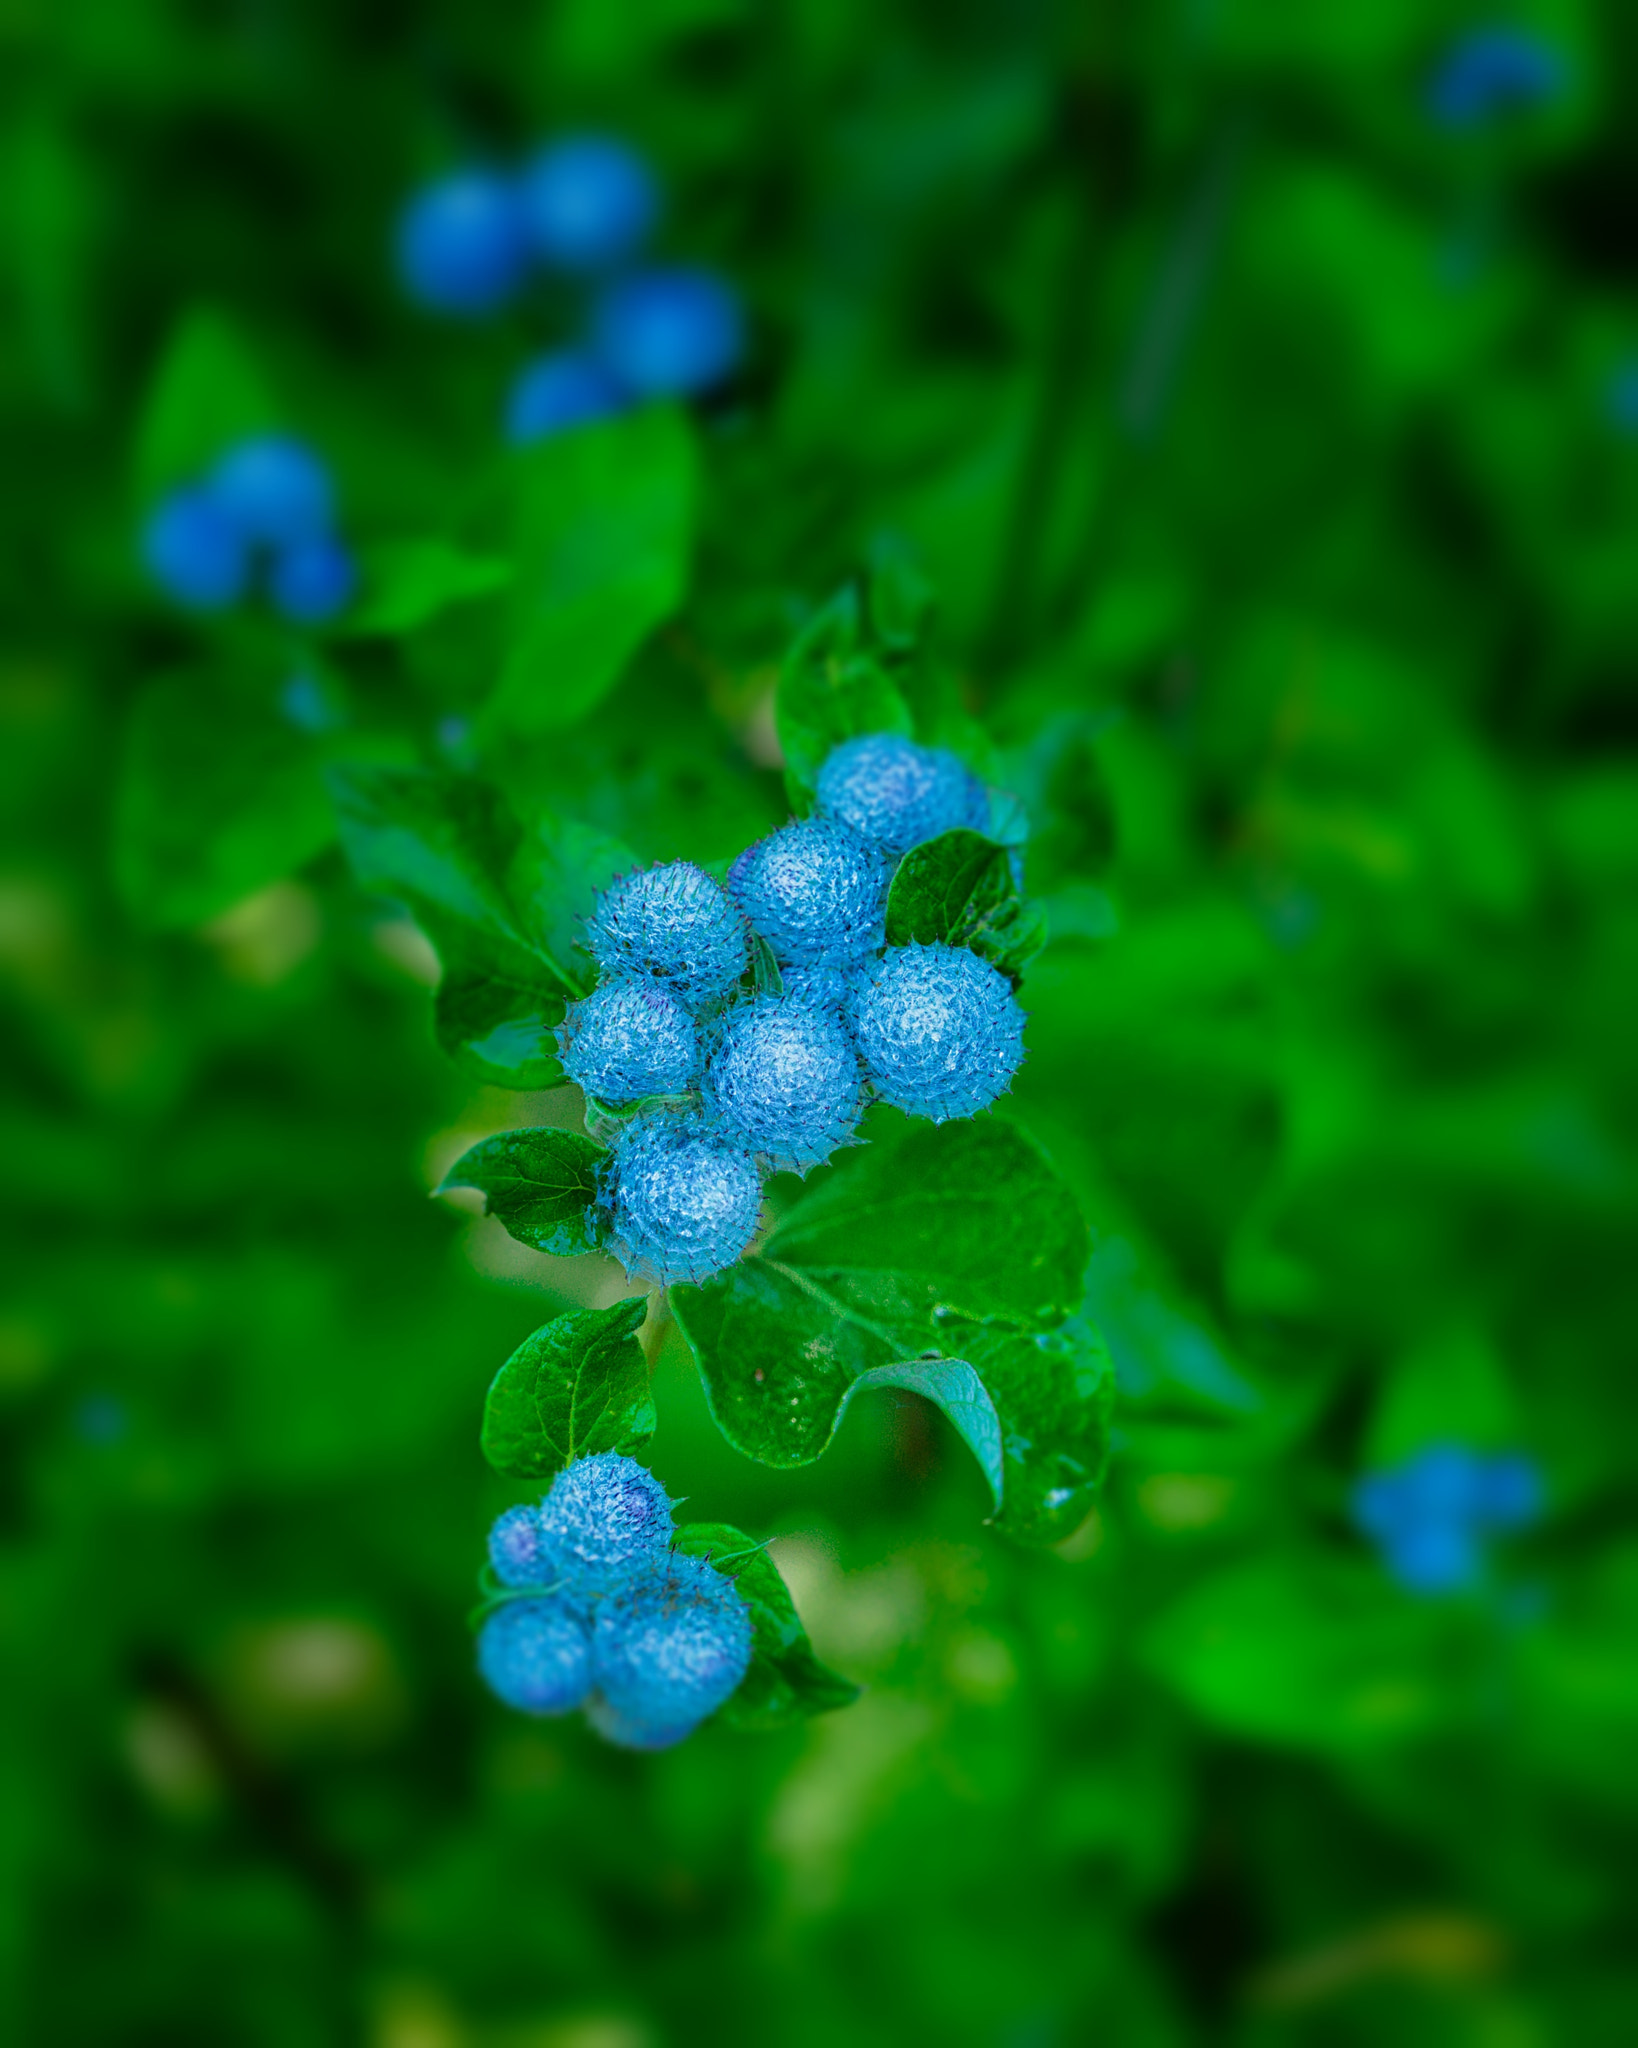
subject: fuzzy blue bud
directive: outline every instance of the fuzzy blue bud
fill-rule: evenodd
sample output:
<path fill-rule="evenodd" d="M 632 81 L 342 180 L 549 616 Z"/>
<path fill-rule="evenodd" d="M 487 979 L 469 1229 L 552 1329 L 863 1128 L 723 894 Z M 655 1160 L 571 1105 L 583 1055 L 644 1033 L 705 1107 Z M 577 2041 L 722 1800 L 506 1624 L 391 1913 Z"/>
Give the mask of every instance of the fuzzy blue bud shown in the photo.
<path fill-rule="evenodd" d="M 218 610 L 235 603 L 245 592 L 251 562 L 243 536 L 209 491 L 183 488 L 168 495 L 151 513 L 143 531 L 142 548 L 145 564 L 158 584 L 179 603 L 196 610 Z"/>
<path fill-rule="evenodd" d="M 270 589 L 274 604 L 283 616 L 303 624 L 321 624 L 338 614 L 350 600 L 356 584 L 356 571 L 351 555 L 343 545 L 328 535 L 319 535 L 286 545 L 274 560 Z"/>
<path fill-rule="evenodd" d="M 777 1170 L 802 1171 L 825 1160 L 854 1131 L 863 1106 L 864 1092 L 858 1057 L 838 1013 L 784 996 L 763 995 L 729 1009 L 716 1025 L 709 1056 L 703 1097 L 718 1126 Z"/>
<path fill-rule="evenodd" d="M 616 414 L 626 405 L 625 395 L 598 361 L 576 350 L 559 350 L 536 358 L 521 371 L 512 385 L 507 404 L 506 425 L 509 441 L 519 446 Z"/>
<path fill-rule="evenodd" d="M 585 1717 L 590 1726 L 608 1742 L 618 1747 L 643 1752 L 653 1752 L 673 1747 L 693 1733 L 698 1723 L 693 1721 L 671 1724 L 656 1723 L 617 1712 L 595 1692 L 585 1701 Z"/>
<path fill-rule="evenodd" d="M 854 986 L 854 972 L 832 967 L 784 967 L 780 970 L 783 993 L 793 1001 L 840 1013 L 844 1009 Z"/>
<path fill-rule="evenodd" d="M 211 494 L 248 542 L 277 547 L 317 539 L 327 532 L 333 513 L 333 487 L 327 466 L 306 445 L 285 436 L 269 435 L 246 440 L 228 451 L 217 463 L 210 481 Z"/>
<path fill-rule="evenodd" d="M 1475 1489 L 1474 1514 L 1480 1525 L 1499 1532 L 1523 1528 L 1540 1518 L 1544 1503 L 1544 1489 L 1540 1470 L 1534 1461 L 1522 1454 L 1511 1453 L 1482 1460 Z"/>
<path fill-rule="evenodd" d="M 1502 24 L 1474 29 L 1449 50 L 1429 83 L 1428 104 L 1434 119 L 1446 127 L 1469 129 L 1512 112 L 1528 110 L 1559 95 L 1566 81 L 1566 68 L 1558 51 L 1527 31 Z"/>
<path fill-rule="evenodd" d="M 538 1512 L 543 1546 L 554 1562 L 563 1589 L 576 1598 L 592 1598 L 609 1593 L 663 1556 L 672 1536 L 672 1502 L 662 1483 L 636 1460 L 611 1452 L 576 1460 L 558 1474 Z"/>
<path fill-rule="evenodd" d="M 503 1703 L 519 1711 L 540 1715 L 564 1714 L 583 1702 L 593 1678 L 590 1636 L 585 1616 L 562 1597 L 508 1601 L 488 1615 L 479 1632 L 476 1655 L 481 1676 Z"/>
<path fill-rule="evenodd" d="M 652 229 L 659 210 L 659 197 L 653 176 L 640 156 L 620 141 L 596 134 L 562 138 L 542 151 L 525 170 L 520 183 L 520 203 L 534 253 L 550 267 L 573 273 L 594 272 L 624 262 L 640 247 Z"/>
<path fill-rule="evenodd" d="M 1460 1525 L 1432 1520 L 1414 1524 L 1395 1533 L 1384 1546 L 1384 1559 L 1390 1571 L 1408 1591 L 1429 1596 L 1461 1591 L 1477 1582 L 1481 1566 L 1480 1553 L 1469 1530 Z"/>
<path fill-rule="evenodd" d="M 692 397 L 722 382 L 738 364 L 744 347 L 742 318 L 737 298 L 723 282 L 707 273 L 684 270 L 657 270 L 620 278 L 604 291 L 594 312 L 593 339 L 598 353 L 622 387 L 637 398 Z"/>
<path fill-rule="evenodd" d="M 634 1117 L 614 1142 L 604 1206 L 609 1217 L 611 1247 L 629 1273 L 697 1282 L 735 1262 L 748 1250 L 760 1219 L 761 1183 L 755 1166 L 743 1150 L 725 1141 L 698 1116 L 653 1110 Z"/>
<path fill-rule="evenodd" d="M 679 1000 L 653 983 L 620 979 L 604 982 L 586 998 L 570 1004 L 556 1035 L 564 1072 L 592 1098 L 619 1106 L 647 1096 L 680 1093 L 692 1084 L 699 1064 L 698 1036 L 692 1016 Z"/>
<path fill-rule="evenodd" d="M 776 832 L 741 853 L 730 870 L 726 886 L 757 932 L 767 940 L 780 966 L 846 969 L 856 966 L 883 944 L 890 865 L 881 850 L 833 820 L 815 817 Z"/>
<path fill-rule="evenodd" d="M 817 809 L 898 856 L 939 834 L 963 826 L 982 831 L 989 821 L 985 789 L 955 755 L 943 749 L 925 747 L 894 733 L 879 733 L 849 739 L 830 752 L 819 772 L 816 788 Z"/>
<path fill-rule="evenodd" d="M 505 1511 L 493 1524 L 488 1537 L 488 1557 L 496 1578 L 508 1588 L 554 1587 L 560 1577 L 557 1564 L 548 1546 L 538 1507 L 521 1504 Z"/>
<path fill-rule="evenodd" d="M 1023 1014 L 1007 980 L 994 966 L 966 948 L 935 944 L 891 949 L 861 979 L 848 1009 L 854 1037 L 871 1083 L 884 1100 L 908 1113 L 941 1121 L 973 1114 L 989 1106 L 1007 1087 L 1022 1061 Z"/>
<path fill-rule="evenodd" d="M 402 215 L 396 240 L 400 274 L 410 297 L 431 310 L 460 317 L 481 317 L 497 310 L 515 295 L 524 278 L 529 249 L 517 193 L 509 178 L 475 168 L 454 174 L 416 193 Z"/>
<path fill-rule="evenodd" d="M 733 1695 L 749 1667 L 754 1633 L 749 1611 L 734 1582 L 704 1559 L 679 1553 L 601 1604 L 593 1628 L 593 1675 L 598 1694 L 610 1712 L 610 1723 L 647 1736 L 637 1746 L 657 1747 L 686 1733 Z"/>
<path fill-rule="evenodd" d="M 743 917 L 712 878 L 691 862 L 677 860 L 618 877 L 598 898 L 589 927 L 589 948 L 605 973 L 646 979 L 662 987 L 691 1009 L 723 997 L 741 979 L 748 963 L 748 939 Z"/>

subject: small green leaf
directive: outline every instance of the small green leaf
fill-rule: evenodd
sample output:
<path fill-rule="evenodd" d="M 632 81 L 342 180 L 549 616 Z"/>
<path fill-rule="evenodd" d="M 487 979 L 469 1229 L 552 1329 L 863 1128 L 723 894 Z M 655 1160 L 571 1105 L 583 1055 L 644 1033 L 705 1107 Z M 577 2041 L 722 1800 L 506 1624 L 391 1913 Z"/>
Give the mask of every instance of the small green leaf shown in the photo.
<path fill-rule="evenodd" d="M 638 859 L 624 843 L 592 826 L 542 813 L 525 833 L 507 871 L 507 888 L 520 927 L 541 956 L 550 961 L 567 991 L 583 994 L 595 981 L 595 968 L 584 946 L 585 927 L 596 897 L 618 874 L 638 867 Z"/>
<path fill-rule="evenodd" d="M 135 450 L 136 487 L 143 503 L 172 486 L 198 479 L 234 442 L 270 430 L 278 424 L 277 406 L 252 353 L 233 324 L 213 307 L 196 306 L 183 316 L 167 344 L 141 411 Z"/>
<path fill-rule="evenodd" d="M 513 581 L 513 565 L 498 557 L 468 553 L 438 538 L 380 543 L 362 555 L 361 597 L 348 614 L 343 629 L 353 636 L 394 636 L 413 631 L 454 606 L 495 593 Z"/>
<path fill-rule="evenodd" d="M 760 934 L 753 934 L 751 952 L 752 971 L 758 993 L 778 995 L 783 993 L 784 985 L 782 975 L 770 945 Z"/>
<path fill-rule="evenodd" d="M 925 637 L 936 606 L 936 592 L 904 542 L 891 534 L 879 534 L 871 546 L 868 581 L 868 604 L 870 624 L 883 648 L 901 656 L 915 653 Z"/>
<path fill-rule="evenodd" d="M 850 587 L 825 607 L 795 642 L 782 668 L 776 696 L 776 726 L 789 777 L 798 792 L 811 795 L 819 769 L 829 752 L 841 741 L 865 733 L 891 731 L 908 735 L 913 727 L 908 706 L 884 665 L 870 647 L 857 593 Z"/>
<path fill-rule="evenodd" d="M 503 1365 L 487 1393 L 481 1439 L 483 1454 L 493 1468 L 512 1477 L 533 1479 L 549 1477 L 577 1458 L 610 1451 L 632 1455 L 652 1437 L 658 1420 L 649 1387 L 649 1368 L 636 1334 L 647 1314 L 646 1300 L 622 1300 L 608 1309 L 569 1313 L 537 1329 Z"/>
<path fill-rule="evenodd" d="M 1020 897 L 1007 847 L 968 828 L 956 828 L 909 851 L 900 862 L 893 879 L 887 909 L 887 940 L 890 945 L 945 943 L 972 947 L 1016 979 L 1026 961 L 1046 942 L 1045 913 Z"/>
<path fill-rule="evenodd" d="M 565 1257 L 598 1249 L 600 1231 L 591 1213 L 599 1192 L 599 1169 L 605 1151 L 579 1133 L 549 1128 L 504 1131 L 473 1146 L 448 1172 L 436 1193 L 471 1186 L 485 1195 L 486 1213 L 496 1216 L 513 1237 L 537 1250 Z"/>
<path fill-rule="evenodd" d="M 557 1052 L 555 1033 L 563 1018 L 567 1000 L 560 992 L 491 975 L 472 975 L 447 971 L 434 996 L 434 1030 L 441 1048 L 474 1078 L 491 1085 L 522 1090 L 539 1090 L 561 1085 L 565 1082 Z"/>
<path fill-rule="evenodd" d="M 744 1731 L 772 1729 L 850 1704 L 858 1696 L 860 1688 L 823 1665 L 815 1656 L 780 1573 L 763 1548 L 729 1525 L 697 1522 L 677 1530 L 673 1548 L 687 1554 L 704 1557 L 735 1582 L 750 1609 L 754 1632 L 751 1666 L 739 1688 L 720 1711 L 725 1724 Z"/>

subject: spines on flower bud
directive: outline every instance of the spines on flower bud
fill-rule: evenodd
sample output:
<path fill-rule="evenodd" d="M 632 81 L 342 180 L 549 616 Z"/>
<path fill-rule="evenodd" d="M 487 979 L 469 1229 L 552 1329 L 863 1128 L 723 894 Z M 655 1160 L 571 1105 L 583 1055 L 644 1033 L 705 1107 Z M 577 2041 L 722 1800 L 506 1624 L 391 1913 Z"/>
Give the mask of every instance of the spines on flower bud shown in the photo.
<path fill-rule="evenodd" d="M 728 873 L 728 890 L 783 966 L 845 970 L 858 965 L 883 944 L 890 865 L 882 850 L 835 820 L 814 817 L 776 832 L 743 852 Z"/>
<path fill-rule="evenodd" d="M 972 1115 L 989 1106 L 1005 1091 L 1022 1060 L 1023 1013 L 1005 976 L 974 952 L 959 946 L 915 944 L 890 950 L 860 981 L 848 1007 L 853 1033 L 870 1082 L 884 1100 L 910 1114 L 943 1120 Z"/>
<path fill-rule="evenodd" d="M 614 1141 L 606 1203 L 611 1247 L 629 1273 L 698 1282 L 738 1260 L 750 1246 L 761 1215 L 761 1179 L 746 1149 L 728 1141 L 697 1114 L 651 1110 L 634 1117 Z"/>
<path fill-rule="evenodd" d="M 762 995 L 725 1011 L 713 1034 L 705 1080 L 705 1103 L 718 1127 L 779 1170 L 803 1171 L 824 1160 L 853 1133 L 863 1107 L 864 1091 L 858 1056 L 838 1012 L 787 995 Z"/>
<path fill-rule="evenodd" d="M 677 997 L 654 983 L 623 978 L 604 982 L 584 999 L 570 1004 L 556 1036 L 564 1073 L 594 1099 L 615 1106 L 688 1089 L 696 1077 L 699 1061 L 698 1035 L 691 1013 Z"/>
<path fill-rule="evenodd" d="M 691 1010 L 722 998 L 742 978 L 748 963 L 748 938 L 744 918 L 718 884 L 694 863 L 676 860 L 618 877 L 598 898 L 589 926 L 590 949 L 605 974 L 643 979 L 665 990 Z"/>

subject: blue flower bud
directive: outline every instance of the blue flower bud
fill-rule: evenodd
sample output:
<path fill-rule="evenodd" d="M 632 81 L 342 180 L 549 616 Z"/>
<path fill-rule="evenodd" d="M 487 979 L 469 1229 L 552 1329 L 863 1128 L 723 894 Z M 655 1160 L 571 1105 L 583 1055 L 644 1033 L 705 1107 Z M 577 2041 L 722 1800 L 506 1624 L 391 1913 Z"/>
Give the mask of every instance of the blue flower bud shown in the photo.
<path fill-rule="evenodd" d="M 398 229 L 397 252 L 400 275 L 412 299 L 432 310 L 464 318 L 492 314 L 514 296 L 525 276 L 528 247 L 517 191 L 510 180 L 491 172 L 473 169 L 454 174 L 416 193 L 406 208 Z"/>
<path fill-rule="evenodd" d="M 854 1131 L 863 1106 L 864 1092 L 858 1057 L 838 1014 L 785 996 L 762 995 L 726 1010 L 713 1033 L 704 1092 L 707 1107 L 720 1129 L 779 1170 L 803 1171 L 825 1159 Z"/>
<path fill-rule="evenodd" d="M 1539 1519 L 1545 1502 L 1541 1471 L 1534 1461 L 1520 1453 L 1498 1455 L 1481 1461 L 1475 1489 L 1474 1514 L 1480 1525 L 1500 1532 L 1522 1528 Z"/>
<path fill-rule="evenodd" d="M 319 538 L 328 531 L 333 511 L 333 485 L 326 465 L 304 444 L 285 436 L 264 436 L 245 441 L 228 451 L 217 464 L 210 481 L 211 493 L 248 542 L 276 547 Z"/>
<path fill-rule="evenodd" d="M 541 1715 L 564 1714 L 583 1702 L 592 1678 L 589 1629 L 584 1615 L 564 1598 L 510 1600 L 489 1614 L 478 1635 L 477 1660 L 481 1676 L 503 1703 L 519 1711 Z"/>
<path fill-rule="evenodd" d="M 505 1511 L 493 1524 L 488 1539 L 489 1561 L 497 1579 L 508 1588 L 556 1587 L 560 1576 L 558 1564 L 548 1545 L 538 1507 L 521 1504 Z"/>
<path fill-rule="evenodd" d="M 696 1282 L 737 1261 L 749 1247 L 760 1219 L 761 1181 L 751 1158 L 710 1129 L 699 1116 L 652 1110 L 635 1116 L 614 1142 L 604 1205 L 609 1217 L 611 1247 L 629 1273 Z"/>
<path fill-rule="evenodd" d="M 576 1460 L 558 1474 L 538 1512 L 543 1547 L 555 1564 L 557 1577 L 567 1593 L 577 1598 L 591 1598 L 611 1592 L 664 1555 L 672 1534 L 672 1503 L 662 1483 L 636 1460 L 611 1452 Z"/>
<path fill-rule="evenodd" d="M 937 1122 L 977 1113 L 1004 1092 L 1021 1063 L 1024 1016 L 1004 975 L 967 948 L 919 944 L 890 950 L 862 978 L 849 1006 L 853 1032 L 870 1081 L 883 1099 L 910 1114 L 928 1116 Z"/>
<path fill-rule="evenodd" d="M 589 948 L 606 974 L 645 978 L 663 987 L 691 1009 L 724 996 L 743 977 L 748 961 L 748 942 L 744 919 L 711 876 L 690 862 L 676 860 L 619 877 L 599 896 L 589 927 Z"/>
<path fill-rule="evenodd" d="M 152 512 L 145 525 L 142 544 L 145 563 L 158 584 L 176 601 L 195 610 L 219 610 L 232 604 L 244 594 L 249 574 L 249 554 L 242 534 L 208 491 L 184 488 L 168 495 Z"/>
<path fill-rule="evenodd" d="M 1529 32 L 1504 25 L 1475 28 L 1448 51 L 1429 84 L 1429 107 L 1434 119 L 1449 128 L 1471 128 L 1513 112 L 1527 110 L 1559 95 L 1567 79 L 1561 54 Z"/>
<path fill-rule="evenodd" d="M 699 1061 L 698 1035 L 692 1016 L 678 999 L 653 983 L 620 979 L 604 982 L 586 998 L 569 1005 L 556 1037 L 565 1074 L 592 1098 L 617 1106 L 649 1096 L 682 1092 L 693 1083 Z"/>
<path fill-rule="evenodd" d="M 626 403 L 625 396 L 600 363 L 588 355 L 572 350 L 561 350 L 540 356 L 524 367 L 512 385 L 507 404 L 506 424 L 508 439 L 519 446 L 618 413 Z"/>
<path fill-rule="evenodd" d="M 780 971 L 783 993 L 792 1001 L 840 1013 L 845 1008 L 854 986 L 854 971 L 831 967 L 782 967 Z"/>
<path fill-rule="evenodd" d="M 750 1613 L 734 1582 L 702 1558 L 678 1553 L 599 1605 L 593 1628 L 593 1680 L 614 1724 L 648 1735 L 638 1746 L 657 1747 L 686 1733 L 725 1702 L 739 1686 L 749 1666 L 754 1636 Z"/>
<path fill-rule="evenodd" d="M 1385 1560 L 1391 1572 L 1407 1590 L 1418 1594 L 1433 1595 L 1461 1591 L 1476 1582 L 1480 1571 L 1480 1555 L 1470 1532 L 1461 1525 L 1430 1520 L 1413 1524 L 1393 1534 L 1384 1547 Z"/>
<path fill-rule="evenodd" d="M 856 966 L 883 944 L 890 866 L 883 852 L 840 823 L 815 817 L 776 832 L 740 854 L 729 871 L 727 888 L 757 931 L 767 940 L 781 966 L 845 969 Z"/>
<path fill-rule="evenodd" d="M 338 614 L 351 598 L 357 579 L 352 557 L 345 547 L 329 536 L 320 535 L 286 545 L 275 559 L 270 588 L 275 606 L 285 617 L 301 623 L 319 624 Z"/>
<path fill-rule="evenodd" d="M 989 821 L 985 788 L 952 752 L 922 746 L 897 734 L 881 733 L 856 737 L 834 748 L 820 769 L 816 789 L 817 809 L 899 856 L 913 847 L 961 825 L 983 831 Z"/>
<path fill-rule="evenodd" d="M 698 1723 L 694 1720 L 672 1725 L 658 1724 L 618 1713 L 594 1692 L 585 1702 L 585 1717 L 590 1726 L 607 1741 L 616 1746 L 636 1751 L 651 1752 L 673 1747 L 693 1732 Z"/>
<path fill-rule="evenodd" d="M 641 272 L 615 281 L 602 294 L 594 313 L 593 340 L 598 353 L 622 387 L 638 399 L 697 396 L 721 382 L 738 364 L 744 348 L 742 318 L 737 298 L 723 282 L 708 273 L 683 270 Z"/>
<path fill-rule="evenodd" d="M 1379 1544 L 1386 1542 L 1406 1521 L 1404 1491 L 1398 1472 L 1378 1471 L 1361 1476 L 1355 1483 L 1350 1498 L 1351 1515 L 1356 1527 Z"/>
<path fill-rule="evenodd" d="M 1398 1475 L 1406 1516 L 1413 1521 L 1445 1521 L 1461 1525 L 1472 1521 L 1481 1490 L 1481 1460 L 1475 1452 L 1460 1444 L 1436 1444 L 1427 1447 L 1399 1467 Z"/>
<path fill-rule="evenodd" d="M 649 168 L 638 154 L 616 139 L 595 135 L 565 137 L 544 149 L 525 170 L 520 183 L 520 202 L 534 252 L 545 264 L 570 273 L 596 271 L 621 263 L 635 253 L 651 231 L 659 210 L 659 195 Z"/>

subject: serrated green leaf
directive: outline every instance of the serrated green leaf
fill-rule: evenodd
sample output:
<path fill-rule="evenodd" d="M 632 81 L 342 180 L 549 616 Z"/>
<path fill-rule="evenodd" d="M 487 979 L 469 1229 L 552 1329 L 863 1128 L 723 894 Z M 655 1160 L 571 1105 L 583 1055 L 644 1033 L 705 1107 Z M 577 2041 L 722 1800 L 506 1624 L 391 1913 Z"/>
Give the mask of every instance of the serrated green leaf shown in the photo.
<path fill-rule="evenodd" d="M 971 947 L 1016 979 L 1046 939 L 1045 913 L 1020 895 L 1007 847 L 969 828 L 957 828 L 910 850 L 895 871 L 887 907 L 887 940 L 890 945 L 945 943 Z"/>
<path fill-rule="evenodd" d="M 777 995 L 783 993 L 783 977 L 770 945 L 760 934 L 752 934 L 751 959 L 754 982 L 759 993 Z"/>
<path fill-rule="evenodd" d="M 672 1547 L 687 1554 L 705 1557 L 734 1582 L 748 1603 L 754 1628 L 752 1660 L 744 1681 L 719 1713 L 726 1725 L 745 1730 L 768 1730 L 852 1703 L 861 1689 L 817 1660 L 780 1572 L 761 1546 L 730 1525 L 697 1522 L 678 1529 Z"/>
<path fill-rule="evenodd" d="M 796 641 L 782 667 L 776 695 L 776 727 L 789 778 L 799 793 L 811 794 L 820 767 L 831 750 L 843 740 L 865 733 L 891 731 L 909 735 L 913 727 L 909 708 L 891 676 L 870 645 L 857 593 L 850 587 L 823 609 Z"/>
<path fill-rule="evenodd" d="M 486 1212 L 498 1218 L 513 1237 L 537 1250 L 565 1257 L 598 1249 L 601 1233 L 591 1213 L 597 1198 L 603 1149 L 581 1134 L 547 1127 L 498 1133 L 468 1150 L 447 1173 L 437 1193 L 460 1187 L 473 1187 L 485 1195 Z"/>
<path fill-rule="evenodd" d="M 649 1367 L 636 1335 L 647 1314 L 647 1302 L 640 1299 L 559 1317 L 533 1333 L 502 1366 L 486 1397 L 481 1440 L 484 1457 L 498 1471 L 517 1478 L 547 1478 L 575 1459 L 609 1451 L 632 1455 L 652 1438 L 657 1419 L 649 1385 Z"/>
<path fill-rule="evenodd" d="M 143 406 L 136 437 L 135 478 L 139 499 L 146 503 L 163 490 L 198 479 L 234 442 L 273 429 L 278 423 L 278 408 L 253 354 L 236 327 L 217 309 L 198 305 L 184 315 L 168 341 Z"/>
<path fill-rule="evenodd" d="M 554 1036 L 566 1009 L 566 999 L 561 992 L 492 975 L 474 975 L 447 971 L 434 996 L 434 1027 L 439 1046 L 474 1078 L 491 1085 L 520 1090 L 544 1089 L 565 1084 Z"/>
<path fill-rule="evenodd" d="M 377 544 L 361 556 L 361 595 L 347 615 L 342 630 L 353 636 L 394 636 L 416 630 L 450 608 L 500 591 L 513 581 L 513 564 L 496 556 L 472 554 L 435 537 Z"/>
<path fill-rule="evenodd" d="M 527 828 L 508 868 L 507 887 L 520 927 L 536 950 L 552 964 L 567 990 L 583 994 L 595 981 L 595 966 L 584 946 L 585 929 L 595 898 L 618 874 L 636 869 L 639 860 L 623 842 L 593 826 L 543 813 Z"/>

